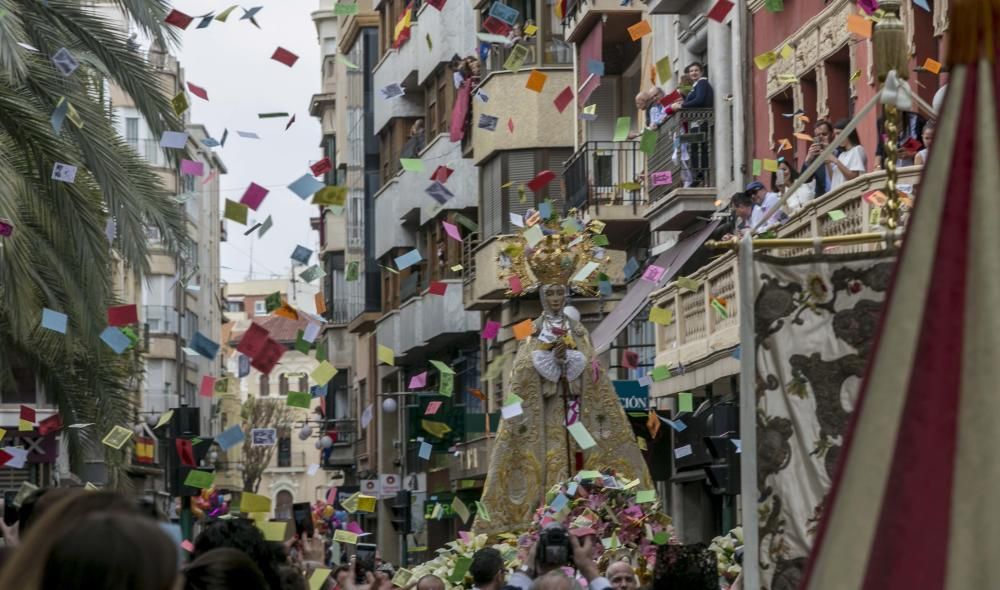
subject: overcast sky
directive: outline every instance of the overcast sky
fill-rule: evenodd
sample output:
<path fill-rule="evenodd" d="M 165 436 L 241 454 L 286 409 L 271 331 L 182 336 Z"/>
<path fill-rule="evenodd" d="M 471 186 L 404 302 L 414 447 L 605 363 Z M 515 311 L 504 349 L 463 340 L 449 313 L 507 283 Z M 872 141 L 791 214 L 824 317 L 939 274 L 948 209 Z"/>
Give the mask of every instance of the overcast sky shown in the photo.
<path fill-rule="evenodd" d="M 248 275 L 253 251 L 253 278 L 288 277 L 292 250 L 299 244 L 318 250 L 318 234 L 310 229 L 309 218 L 318 215 L 318 209 L 288 190 L 286 186 L 309 171 L 308 165 L 320 158 L 320 123 L 308 114 L 310 98 L 321 86 L 320 55 L 315 28 L 310 15 L 319 5 L 318 0 L 286 0 L 282 2 L 265 2 L 255 17 L 261 28 L 257 29 L 247 20 L 239 20 L 244 11 L 237 7 L 225 22 L 214 21 L 205 29 L 197 29 L 198 18 L 182 34 L 181 61 L 187 81 L 206 89 L 209 102 L 188 93 L 192 103 L 191 122 L 204 124 L 211 135 L 220 141 L 225 128 L 230 131 L 225 147 L 216 148 L 229 172 L 221 178 L 221 197 L 238 201 L 252 181 L 271 190 L 257 211 L 250 211 L 250 226 L 272 214 L 275 226 L 262 238 L 242 236 L 247 227 L 225 219 L 229 239 L 221 245 L 222 278 L 231 282 L 245 280 Z M 221 12 L 231 5 L 228 0 L 175 0 L 174 8 L 192 16 Z M 270 58 L 279 45 L 300 57 L 291 68 Z M 285 132 L 286 118 L 258 119 L 258 113 L 285 112 L 296 115 L 296 122 Z M 238 137 L 236 130 L 257 132 L 261 140 Z M 314 253 L 309 264 L 318 261 Z M 261 5 L 253 2 L 245 7 Z"/>

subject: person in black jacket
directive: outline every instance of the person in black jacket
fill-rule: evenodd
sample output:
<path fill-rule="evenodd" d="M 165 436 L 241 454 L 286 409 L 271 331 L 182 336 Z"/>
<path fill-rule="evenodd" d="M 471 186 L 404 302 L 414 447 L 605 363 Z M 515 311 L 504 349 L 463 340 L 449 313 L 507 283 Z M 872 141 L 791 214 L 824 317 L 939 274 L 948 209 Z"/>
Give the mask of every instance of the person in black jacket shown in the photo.
<path fill-rule="evenodd" d="M 682 103 L 682 108 L 712 108 L 714 105 L 714 96 L 713 89 L 707 77 L 703 77 L 704 71 L 702 65 L 698 62 L 694 62 L 685 67 L 685 73 L 691 78 L 693 86 L 691 91 L 684 99 Z"/>

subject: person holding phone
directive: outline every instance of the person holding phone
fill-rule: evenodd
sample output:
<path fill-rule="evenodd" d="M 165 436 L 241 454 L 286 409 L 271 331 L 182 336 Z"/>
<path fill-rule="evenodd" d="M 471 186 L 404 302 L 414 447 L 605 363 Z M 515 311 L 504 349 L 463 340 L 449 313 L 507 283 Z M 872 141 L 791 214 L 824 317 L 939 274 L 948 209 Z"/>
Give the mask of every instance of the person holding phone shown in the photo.
<path fill-rule="evenodd" d="M 827 121 L 822 119 L 817 121 L 814 127 L 813 142 L 810 146 L 800 174 L 804 172 L 826 148 L 833 139 L 833 126 Z M 813 175 L 812 180 L 815 181 L 814 193 L 816 198 L 821 196 L 830 190 L 829 181 L 829 164 L 824 163 Z"/>

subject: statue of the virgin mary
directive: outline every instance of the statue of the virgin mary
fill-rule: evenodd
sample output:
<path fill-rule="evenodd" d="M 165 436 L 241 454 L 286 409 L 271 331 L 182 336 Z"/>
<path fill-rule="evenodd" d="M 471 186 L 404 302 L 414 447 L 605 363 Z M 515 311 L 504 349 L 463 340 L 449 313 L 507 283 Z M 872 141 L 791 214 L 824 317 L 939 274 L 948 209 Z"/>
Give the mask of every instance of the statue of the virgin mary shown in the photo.
<path fill-rule="evenodd" d="M 521 399 L 522 414 L 502 421 L 494 445 L 482 500 L 489 514 L 489 521 L 478 515 L 473 527 L 474 532 L 493 534 L 526 529 L 552 485 L 568 479 L 581 470 L 614 471 L 620 481 L 639 479 L 643 490 L 651 488 L 651 479 L 630 425 L 607 376 L 598 363 L 588 333 L 579 320 L 564 313 L 571 290 L 593 296 L 599 270 L 607 265 L 607 252 L 594 241 L 603 229 L 601 222 L 591 221 L 585 228 L 574 218 L 542 220 L 537 212 L 529 212 L 526 231 L 507 240 L 498 259 L 501 275 L 513 285 L 507 296 L 538 292 L 544 312 L 535 320 L 532 334 L 520 341 L 510 376 L 505 382 L 506 396 L 515 395 Z"/>

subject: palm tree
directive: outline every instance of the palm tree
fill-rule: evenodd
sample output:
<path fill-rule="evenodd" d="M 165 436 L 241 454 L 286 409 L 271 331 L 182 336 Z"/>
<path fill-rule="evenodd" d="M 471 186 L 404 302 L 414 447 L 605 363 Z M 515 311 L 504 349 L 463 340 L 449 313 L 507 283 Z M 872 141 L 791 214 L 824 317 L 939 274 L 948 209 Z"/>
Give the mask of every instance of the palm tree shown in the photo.
<path fill-rule="evenodd" d="M 35 374 L 66 425 L 93 422 L 95 427 L 66 430 L 72 463 L 77 466 L 87 450 L 104 449 L 110 485 L 125 485 L 124 454 L 99 443 L 114 425 L 131 426 L 135 417 L 135 403 L 127 383 L 139 369 L 137 354 L 118 356 L 98 338 L 106 326 L 106 307 L 115 303 L 111 274 L 118 263 L 142 276 L 149 267 L 146 227 L 158 228 L 167 251 L 176 253 L 186 239 L 182 212 L 157 176 L 115 131 L 105 95 L 109 82 L 128 93 L 156 136 L 167 130 L 184 129 L 161 90 L 157 74 L 129 44 L 115 24 L 102 17 L 90 6 L 67 0 L 0 0 L 0 218 L 7 218 L 14 227 L 12 235 L 0 238 L 0 378 L 8 385 L 24 367 Z M 115 0 L 125 16 L 151 38 L 162 43 L 176 41 L 162 23 L 169 7 L 161 0 Z M 77 110 L 82 126 L 67 120 L 57 134 L 49 119 L 63 96 Z M 40 327 L 42 308 L 64 312 L 69 318 L 66 335 Z M 57 70 L 50 57 L 65 47 L 82 65 L 67 77 Z M 79 167 L 73 184 L 51 179 L 56 162 Z M 117 230 L 110 243 L 105 231 L 111 218 Z"/>

